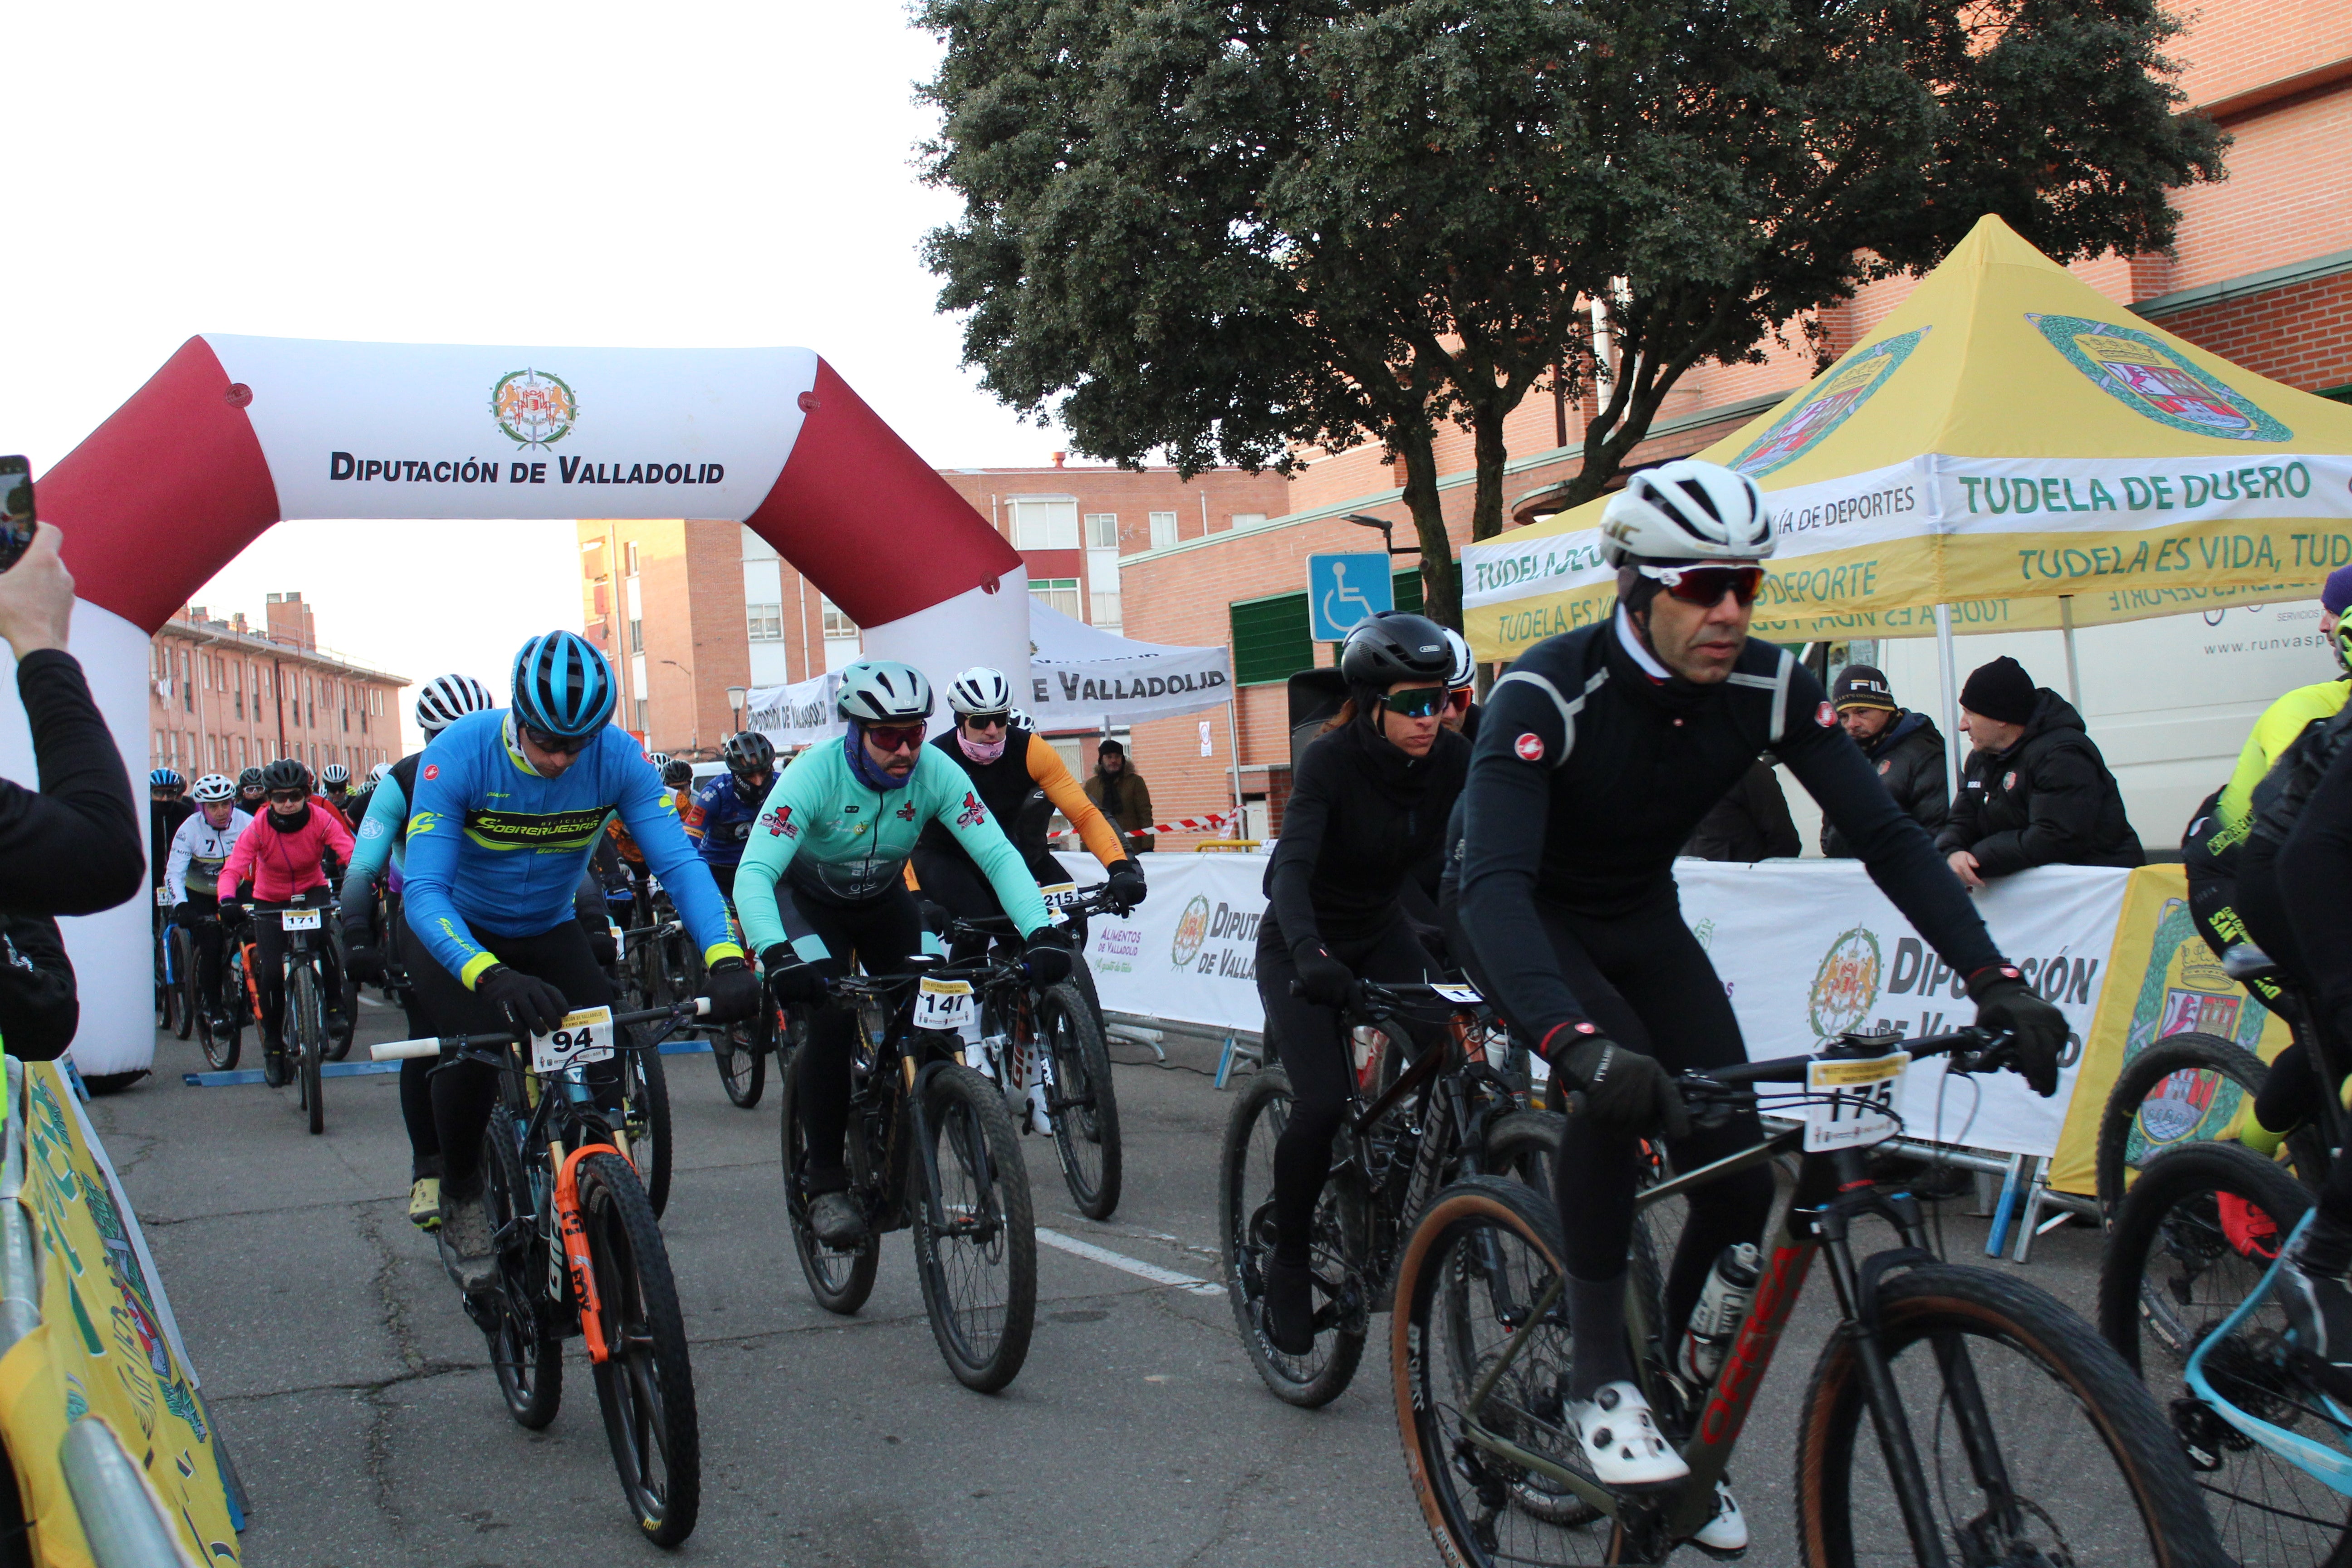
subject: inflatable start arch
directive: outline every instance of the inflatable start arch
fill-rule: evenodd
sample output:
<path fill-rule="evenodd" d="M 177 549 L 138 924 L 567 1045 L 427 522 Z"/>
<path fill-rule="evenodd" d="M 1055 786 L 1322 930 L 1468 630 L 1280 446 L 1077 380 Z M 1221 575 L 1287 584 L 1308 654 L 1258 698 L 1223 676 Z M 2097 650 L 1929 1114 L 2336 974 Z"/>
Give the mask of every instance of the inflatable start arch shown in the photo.
<path fill-rule="evenodd" d="M 938 684 L 971 663 L 1026 668 L 1029 631 L 1025 572 L 1016 552 L 813 352 L 796 349 L 688 351 L 376 344 L 226 336 L 193 337 L 106 423 L 36 482 L 40 515 L 59 526 L 79 601 L 71 642 L 135 777 L 145 772 L 149 639 L 199 587 L 269 526 L 285 519 L 733 519 L 752 528 L 862 626 L 867 653 L 922 667 Z M 73 1055 L 86 1075 L 131 1071 L 151 1065 L 150 914 L 136 903 L 64 924 L 81 982 L 82 1020 Z M 0 768 L 22 780 L 34 773 L 20 712 L 0 735 Z M 446 563 L 453 594 L 477 595 L 496 584 L 469 583 L 462 554 Z M 544 628 L 517 625 L 516 640 Z"/>

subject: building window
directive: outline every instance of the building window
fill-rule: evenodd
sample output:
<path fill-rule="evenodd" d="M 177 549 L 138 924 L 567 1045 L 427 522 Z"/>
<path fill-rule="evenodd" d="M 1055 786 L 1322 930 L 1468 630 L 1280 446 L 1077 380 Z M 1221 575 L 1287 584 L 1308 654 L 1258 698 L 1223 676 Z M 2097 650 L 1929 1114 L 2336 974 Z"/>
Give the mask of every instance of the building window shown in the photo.
<path fill-rule="evenodd" d="M 633 619 L 629 622 L 628 632 L 628 651 L 634 654 L 644 653 L 643 619 Z"/>
<path fill-rule="evenodd" d="M 1149 514 L 1150 547 L 1156 550 L 1172 546 L 1177 541 L 1177 513 L 1171 510 L 1164 511 L 1153 511 Z"/>
<path fill-rule="evenodd" d="M 647 704 L 645 699 L 633 699 L 634 728 L 641 736 L 647 731 Z"/>
<path fill-rule="evenodd" d="M 828 598 L 821 597 L 823 635 L 827 640 L 854 639 L 859 636 L 859 627 Z"/>
<path fill-rule="evenodd" d="M 1011 501 L 1015 548 L 1025 551 L 1072 550 L 1079 548 L 1078 515 L 1075 500 L 1064 498 L 1017 498 Z"/>
<path fill-rule="evenodd" d="M 1086 547 L 1091 550 L 1108 550 L 1116 551 L 1118 545 L 1118 518 L 1116 513 L 1093 513 L 1085 515 Z"/>
<path fill-rule="evenodd" d="M 1108 591 L 1094 590 L 1089 593 L 1089 621 L 1097 627 L 1115 632 L 1124 629 L 1120 594 L 1115 586 Z"/>
<path fill-rule="evenodd" d="M 1051 608 L 1074 619 L 1082 618 L 1078 579 L 1074 578 L 1043 578 L 1032 580 L 1029 585 L 1031 594 Z"/>
<path fill-rule="evenodd" d="M 1229 527 L 1234 530 L 1248 529 L 1262 526 L 1266 521 L 1266 514 L 1259 513 L 1231 514 L 1229 521 Z"/>
<path fill-rule="evenodd" d="M 625 575 L 634 577 L 639 574 L 639 546 L 635 541 L 625 542 L 624 546 L 625 564 Z"/>
<path fill-rule="evenodd" d="M 754 641 L 777 641 L 782 638 L 781 604 L 747 604 L 747 632 L 749 639 Z"/>
<path fill-rule="evenodd" d="M 245 737 L 236 737 L 234 748 L 236 766 L 241 773 L 247 765 L 247 742 Z"/>

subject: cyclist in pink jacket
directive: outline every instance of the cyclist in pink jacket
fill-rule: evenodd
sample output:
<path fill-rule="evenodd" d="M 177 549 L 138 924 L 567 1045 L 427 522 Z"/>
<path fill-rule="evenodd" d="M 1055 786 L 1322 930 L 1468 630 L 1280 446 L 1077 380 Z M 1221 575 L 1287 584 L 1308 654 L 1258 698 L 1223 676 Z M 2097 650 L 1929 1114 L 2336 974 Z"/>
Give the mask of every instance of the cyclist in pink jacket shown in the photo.
<path fill-rule="evenodd" d="M 262 770 L 268 807 L 236 842 L 223 870 L 219 884 L 236 889 L 238 900 L 268 912 L 292 907 L 326 907 L 331 900 L 331 881 L 321 859 L 331 852 L 339 866 L 352 858 L 354 841 L 340 813 L 310 794 L 307 771 L 292 759 L 279 759 Z M 285 935 L 278 920 L 265 918 L 256 921 L 257 974 L 262 999 L 266 1080 L 275 1087 L 285 1082 L 282 1031 Z M 341 991 L 341 976 L 330 976 L 325 991 L 330 1002 L 330 1033 L 338 1032 L 343 1022 L 333 1016 Z"/>

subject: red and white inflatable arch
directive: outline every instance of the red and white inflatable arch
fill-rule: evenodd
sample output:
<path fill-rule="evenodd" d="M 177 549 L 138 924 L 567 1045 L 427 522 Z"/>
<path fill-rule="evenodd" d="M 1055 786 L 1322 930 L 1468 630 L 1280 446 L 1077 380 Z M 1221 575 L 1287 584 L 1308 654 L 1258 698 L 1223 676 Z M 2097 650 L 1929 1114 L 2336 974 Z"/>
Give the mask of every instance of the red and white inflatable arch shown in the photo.
<path fill-rule="evenodd" d="M 1029 638 L 1025 572 L 1016 552 L 813 352 L 795 349 L 691 351 L 413 345 L 202 335 L 189 340 L 136 395 L 36 484 L 41 515 L 60 527 L 79 600 L 71 641 L 137 780 L 146 770 L 149 639 L 201 585 L 270 525 L 285 519 L 733 519 L 758 531 L 863 627 L 866 653 L 922 667 L 938 685 L 971 663 L 1025 668 Z M 82 1023 L 73 1056 L 89 1075 L 130 1071 L 152 1064 L 149 913 L 136 904 L 65 924 L 81 979 Z M 20 710 L 0 729 L 0 771 L 22 780 L 34 773 Z M 471 581 L 460 553 L 446 562 L 452 593 L 479 598 L 497 585 Z M 545 627 L 516 625 L 516 641 Z"/>

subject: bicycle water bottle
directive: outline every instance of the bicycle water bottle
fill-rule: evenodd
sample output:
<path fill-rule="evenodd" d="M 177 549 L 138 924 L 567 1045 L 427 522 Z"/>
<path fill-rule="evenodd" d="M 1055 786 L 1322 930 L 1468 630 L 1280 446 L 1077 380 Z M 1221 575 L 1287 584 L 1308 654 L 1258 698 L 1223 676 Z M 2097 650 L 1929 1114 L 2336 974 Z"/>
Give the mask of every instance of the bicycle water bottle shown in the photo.
<path fill-rule="evenodd" d="M 1693 1310 L 1687 1330 L 1675 1356 L 1675 1371 L 1687 1381 L 1700 1385 L 1710 1382 L 1721 1365 L 1748 1311 L 1760 1277 L 1760 1254 L 1754 1244 L 1740 1243 L 1727 1247 L 1719 1256 Z"/>

